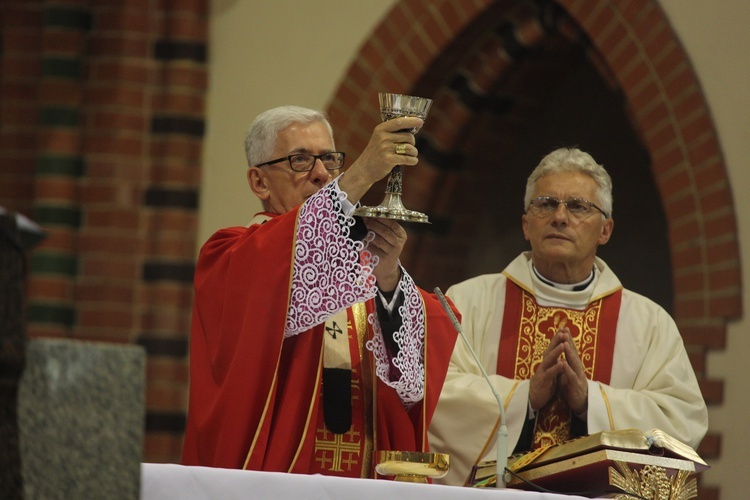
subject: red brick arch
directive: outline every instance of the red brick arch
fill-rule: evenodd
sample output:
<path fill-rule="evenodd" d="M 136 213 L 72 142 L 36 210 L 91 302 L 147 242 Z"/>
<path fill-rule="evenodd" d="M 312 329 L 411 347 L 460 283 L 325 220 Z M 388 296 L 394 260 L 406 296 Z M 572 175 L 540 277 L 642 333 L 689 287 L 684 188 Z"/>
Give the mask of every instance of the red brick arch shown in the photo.
<path fill-rule="evenodd" d="M 683 334 L 709 404 L 722 404 L 722 382 L 708 380 L 704 372 L 706 350 L 725 348 L 726 321 L 742 314 L 741 265 L 732 193 L 716 131 L 696 74 L 667 17 L 656 0 L 561 0 L 547 4 L 566 13 L 557 28 L 559 36 L 585 44 L 591 60 L 598 64 L 602 76 L 624 96 L 633 127 L 650 155 L 653 176 L 665 210 L 673 275 L 674 314 Z M 394 6 L 356 56 L 328 108 L 337 136 L 338 147 L 355 155 L 363 149 L 379 116 L 376 94 L 382 91 L 412 93 L 428 89 L 435 102 L 424 131 L 445 154 L 455 154 L 472 147 L 466 130 L 477 113 L 456 98 L 457 90 L 440 81 L 425 81 L 427 74 L 434 80 L 437 73 L 433 65 L 440 57 L 441 71 L 465 75 L 473 92 L 491 92 L 491 87 L 507 68 L 507 55 L 522 47 L 496 47 L 497 41 L 456 47 L 455 39 L 465 40 L 487 28 L 488 20 L 510 10 L 515 12 L 514 43 L 530 46 L 541 41 L 544 21 L 527 13 L 545 2 L 440 0 L 426 3 L 403 0 Z M 428 160 L 405 175 L 405 196 L 408 188 L 409 206 L 439 218 L 455 184 L 455 172 L 437 170 Z M 700 451 L 710 457 L 719 455 L 720 434 L 710 432 Z M 422 246 L 425 240 L 440 240 L 440 235 L 419 236 Z M 455 57 L 445 57 L 445 51 L 454 51 Z M 407 251 L 418 251 L 413 245 Z"/>

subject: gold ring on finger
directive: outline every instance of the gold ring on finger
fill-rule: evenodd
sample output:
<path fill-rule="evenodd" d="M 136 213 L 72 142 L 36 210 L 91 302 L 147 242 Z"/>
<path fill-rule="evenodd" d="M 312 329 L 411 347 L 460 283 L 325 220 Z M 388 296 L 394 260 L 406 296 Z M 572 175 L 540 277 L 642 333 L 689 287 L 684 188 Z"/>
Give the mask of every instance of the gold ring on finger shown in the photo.
<path fill-rule="evenodd" d="M 395 147 L 395 153 L 400 155 L 404 155 L 406 154 L 406 150 L 407 144 L 405 143 L 397 143 Z"/>

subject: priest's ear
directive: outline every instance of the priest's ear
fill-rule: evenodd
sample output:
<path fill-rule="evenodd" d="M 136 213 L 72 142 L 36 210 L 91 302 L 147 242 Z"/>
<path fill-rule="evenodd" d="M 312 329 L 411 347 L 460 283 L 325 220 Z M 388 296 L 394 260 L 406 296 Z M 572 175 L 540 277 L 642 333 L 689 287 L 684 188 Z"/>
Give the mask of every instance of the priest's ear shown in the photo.
<path fill-rule="evenodd" d="M 611 237 L 613 230 L 614 224 L 614 220 L 610 217 L 603 221 L 601 232 L 598 239 L 598 245 L 603 245 L 607 243 Z"/>
<path fill-rule="evenodd" d="M 270 196 L 270 191 L 267 180 L 262 170 L 257 167 L 249 167 L 247 171 L 247 180 L 250 188 L 255 195 L 263 202 L 267 201 Z"/>

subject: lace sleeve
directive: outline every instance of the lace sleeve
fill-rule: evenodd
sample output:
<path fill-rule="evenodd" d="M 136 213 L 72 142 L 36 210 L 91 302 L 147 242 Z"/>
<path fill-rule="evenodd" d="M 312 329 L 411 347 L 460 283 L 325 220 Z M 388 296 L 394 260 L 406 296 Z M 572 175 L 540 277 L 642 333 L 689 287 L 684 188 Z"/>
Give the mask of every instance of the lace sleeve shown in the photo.
<path fill-rule="evenodd" d="M 375 278 L 371 271 L 378 261 L 365 248 L 368 238 L 363 241 L 354 241 L 349 238 L 350 227 L 354 225 L 354 218 L 342 212 L 341 201 L 347 197 L 338 187 L 338 182 L 334 181 L 307 200 L 302 206 L 298 215 L 297 230 L 293 259 L 293 266 L 289 308 L 284 337 L 296 335 L 324 321 L 337 312 L 355 303 L 366 301 L 376 295 Z"/>
<path fill-rule="evenodd" d="M 399 348 L 397 356 L 391 360 L 388 355 L 380 326 L 376 314 L 370 314 L 368 320 L 374 331 L 373 339 L 367 342 L 367 348 L 372 351 L 376 361 L 376 375 L 387 385 L 395 389 L 407 409 L 416 403 L 422 400 L 424 391 L 424 369 L 423 352 L 425 329 L 425 314 L 421 295 L 411 277 L 405 271 L 398 286 L 404 295 L 404 302 L 398 311 L 402 319 L 402 324 L 398 331 L 394 332 L 394 339 Z M 398 380 L 391 380 L 391 363 L 397 368 L 400 373 Z"/>

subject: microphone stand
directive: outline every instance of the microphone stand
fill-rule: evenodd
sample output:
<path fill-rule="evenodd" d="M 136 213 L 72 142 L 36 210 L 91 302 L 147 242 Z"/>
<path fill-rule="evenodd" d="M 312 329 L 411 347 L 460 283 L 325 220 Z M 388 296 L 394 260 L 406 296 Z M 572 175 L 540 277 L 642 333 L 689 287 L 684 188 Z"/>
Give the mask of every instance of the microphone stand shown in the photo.
<path fill-rule="evenodd" d="M 478 357 L 465 335 L 456 317 L 447 302 L 444 295 L 439 287 L 435 287 L 434 291 L 442 305 L 452 322 L 454 327 L 470 352 L 473 357 L 483 376 L 487 382 L 497 402 L 500 412 L 500 425 L 497 432 L 496 443 L 496 452 L 497 456 L 496 465 L 496 488 L 505 488 L 507 484 L 505 477 L 505 470 L 507 466 L 507 447 L 508 433 L 505 420 L 505 413 L 504 406 L 499 395 L 494 388 L 485 370 Z"/>

